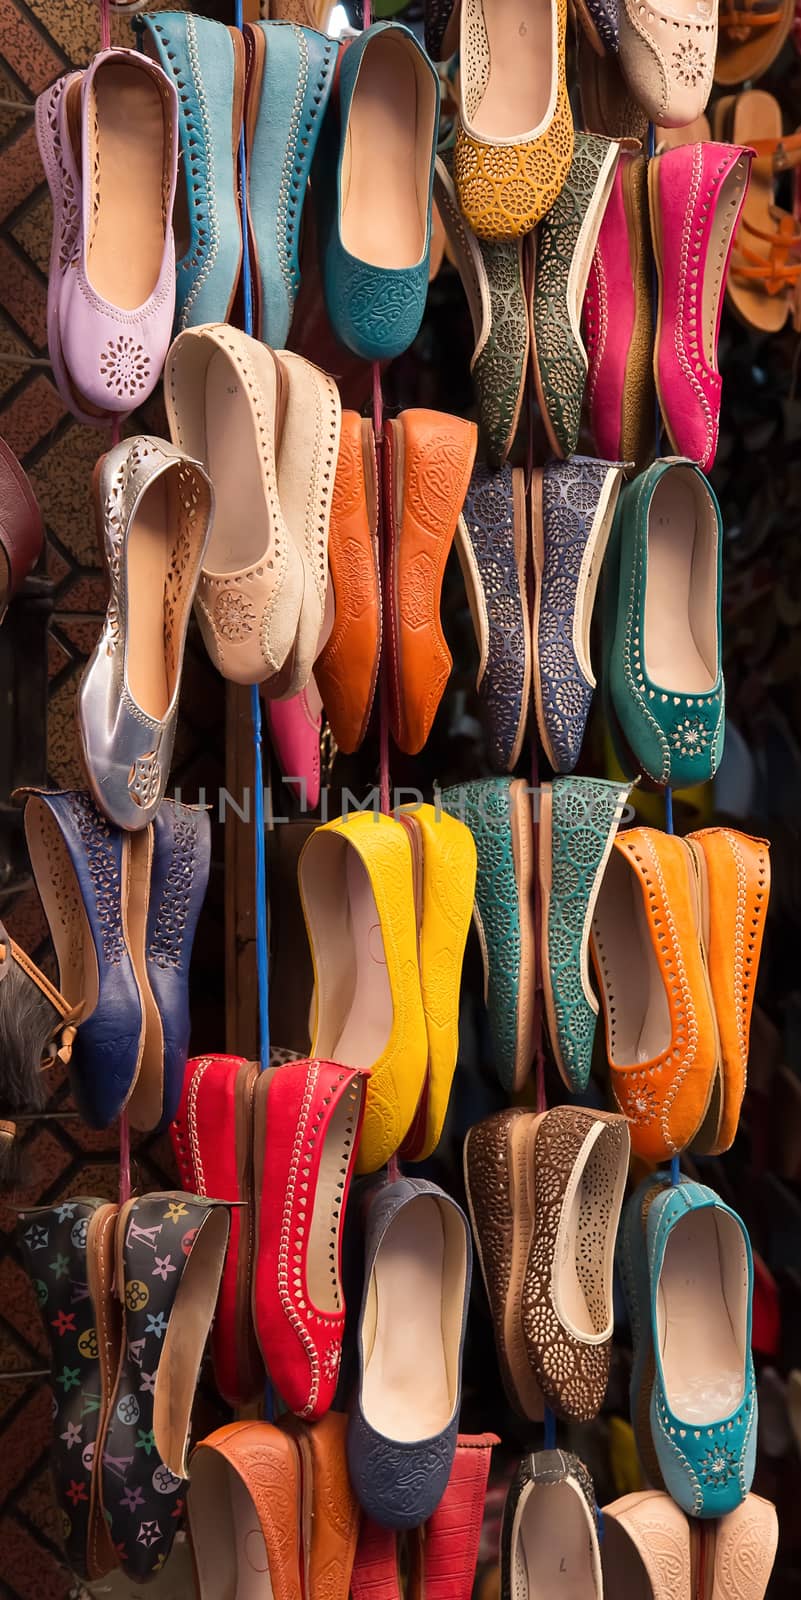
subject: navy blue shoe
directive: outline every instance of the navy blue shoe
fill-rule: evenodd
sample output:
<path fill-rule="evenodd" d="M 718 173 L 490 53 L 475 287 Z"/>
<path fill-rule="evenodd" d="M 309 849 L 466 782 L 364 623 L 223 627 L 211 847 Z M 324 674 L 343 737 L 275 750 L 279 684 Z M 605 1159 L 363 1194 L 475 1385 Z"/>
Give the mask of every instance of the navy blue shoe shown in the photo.
<path fill-rule="evenodd" d="M 131 838 L 104 818 L 87 792 L 75 791 L 50 792 L 30 791 L 23 820 L 33 871 L 57 957 L 61 992 L 73 1008 L 84 1002 L 70 1062 L 71 1085 L 80 1113 L 92 1127 L 108 1127 L 127 1105 L 137 1080 L 144 1050 L 145 1010 L 128 942 L 124 908 L 130 874 Z"/>
<path fill-rule="evenodd" d="M 364 1512 L 380 1525 L 399 1529 L 419 1527 L 434 1513 L 447 1487 L 456 1451 L 461 1393 L 461 1366 L 471 1279 L 472 1251 L 469 1223 L 459 1206 L 437 1186 L 425 1180 L 404 1178 L 377 1188 L 371 1198 L 366 1223 L 366 1271 L 358 1340 L 360 1374 L 358 1402 L 349 1415 L 347 1442 L 348 1467 L 353 1488 Z"/>
<path fill-rule="evenodd" d="M 165 1126 L 174 1119 L 180 1100 L 189 1045 L 190 1028 L 188 974 L 196 928 L 208 884 L 211 847 L 211 829 L 208 811 L 165 799 L 153 821 L 153 847 L 146 938 L 146 979 L 154 999 L 161 1036 L 163 1060 L 161 1111 L 155 1122 Z"/>

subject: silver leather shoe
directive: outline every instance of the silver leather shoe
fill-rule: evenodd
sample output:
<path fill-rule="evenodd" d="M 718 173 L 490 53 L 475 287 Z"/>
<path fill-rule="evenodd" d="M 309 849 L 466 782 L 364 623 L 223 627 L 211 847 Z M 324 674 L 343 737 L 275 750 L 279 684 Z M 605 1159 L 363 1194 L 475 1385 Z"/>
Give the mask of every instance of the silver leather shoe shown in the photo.
<path fill-rule="evenodd" d="M 78 723 L 88 779 L 97 805 L 110 820 L 125 830 L 138 831 L 151 821 L 163 797 L 172 761 L 186 633 L 212 525 L 214 492 L 204 468 L 167 442 L 139 435 L 114 446 L 97 466 L 94 483 L 97 528 L 109 571 L 110 594 L 104 627 L 84 674 L 78 693 Z"/>

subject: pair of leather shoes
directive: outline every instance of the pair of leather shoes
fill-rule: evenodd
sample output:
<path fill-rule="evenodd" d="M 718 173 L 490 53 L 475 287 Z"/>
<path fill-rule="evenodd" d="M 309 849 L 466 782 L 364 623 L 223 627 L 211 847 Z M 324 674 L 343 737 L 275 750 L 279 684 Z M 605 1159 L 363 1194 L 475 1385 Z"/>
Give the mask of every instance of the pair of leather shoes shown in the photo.
<path fill-rule="evenodd" d="M 25 830 L 34 876 L 56 952 L 61 992 L 70 1008 L 82 1008 L 71 1061 L 71 1084 L 82 1117 L 94 1127 L 108 1127 L 126 1108 L 134 1130 L 151 1131 L 174 1116 L 180 1093 L 189 1040 L 188 972 L 193 942 L 208 879 L 210 859 L 210 819 L 204 810 L 164 800 L 151 823 L 135 833 L 124 832 L 103 817 L 86 791 L 26 791 Z"/>
<path fill-rule="evenodd" d="M 168 1557 L 179 1524 L 188 1473 L 186 1455 L 192 1406 L 205 1342 L 213 1315 L 228 1237 L 228 1207 L 217 1201 L 171 1192 L 150 1194 L 118 1206 L 96 1199 L 76 1198 L 19 1214 L 18 1236 L 24 1263 L 35 1288 L 51 1351 L 55 1422 L 51 1459 L 66 1548 L 74 1571 L 92 1580 L 119 1565 L 136 1584 L 156 1575 Z"/>
<path fill-rule="evenodd" d="M 345 1416 L 331 1412 L 313 1425 L 306 1426 L 292 1416 L 283 1416 L 277 1427 L 262 1421 L 236 1422 L 217 1430 L 200 1443 L 192 1454 L 188 1515 L 199 1600 L 219 1600 L 233 1591 L 245 1594 L 258 1572 L 260 1593 L 289 1600 L 348 1600 L 359 1525 L 359 1510 L 349 1483 L 345 1458 Z"/>
<path fill-rule="evenodd" d="M 478 1557 L 487 1482 L 493 1446 L 499 1442 L 494 1434 L 459 1435 L 448 1485 L 438 1506 L 425 1523 L 406 1535 L 409 1575 L 405 1592 L 408 1600 L 471 1600 Z M 400 1535 L 394 1530 L 385 1528 L 363 1515 L 351 1581 L 351 1600 L 402 1600 Z"/>
<path fill-rule="evenodd" d="M 386 571 L 379 572 L 377 536 L 377 447 L 372 424 L 353 412 L 344 412 L 329 532 L 329 562 L 333 601 L 333 626 L 315 667 L 315 676 L 338 747 L 346 753 L 356 751 L 366 734 L 375 694 L 382 648 L 387 652 L 390 727 L 395 742 L 407 755 L 419 753 L 427 739 L 453 664 L 440 622 L 440 598 L 445 567 L 469 483 L 478 442 L 475 424 L 429 409 L 412 409 L 387 422 L 383 449 L 385 503 L 382 510 L 386 532 Z"/>
<path fill-rule="evenodd" d="M 257 1065 L 232 1056 L 204 1056 L 187 1062 L 181 1105 L 170 1131 L 182 1182 L 196 1194 L 217 1193 L 234 1205 L 231 1235 L 213 1336 L 215 1374 L 221 1393 L 233 1406 L 251 1401 L 265 1383 L 265 1368 L 288 1409 L 309 1420 L 321 1417 L 332 1404 L 338 1380 L 346 1305 L 340 1270 L 342 1226 L 361 1133 L 367 1073 L 325 1060 L 294 1060 L 260 1074 Z"/>

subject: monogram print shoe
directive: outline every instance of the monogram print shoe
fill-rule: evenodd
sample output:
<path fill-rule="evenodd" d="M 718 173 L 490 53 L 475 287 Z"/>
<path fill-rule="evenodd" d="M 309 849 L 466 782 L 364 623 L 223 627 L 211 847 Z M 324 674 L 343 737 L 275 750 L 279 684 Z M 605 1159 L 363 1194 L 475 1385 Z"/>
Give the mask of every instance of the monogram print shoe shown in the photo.
<path fill-rule="evenodd" d="M 102 1462 L 101 1492 L 103 1508 L 119 1563 L 132 1582 L 145 1582 L 161 1570 L 170 1553 L 179 1522 L 188 1475 L 187 1450 L 190 1419 L 201 1359 L 213 1316 L 228 1239 L 229 1213 L 225 1204 L 178 1192 L 152 1194 L 127 1202 L 120 1210 L 116 1231 L 115 1291 L 122 1302 L 123 1332 L 120 1360 L 99 1449 Z"/>
<path fill-rule="evenodd" d="M 211 485 L 201 466 L 161 440 L 138 435 L 117 445 L 97 464 L 94 481 L 97 533 L 109 574 L 110 598 L 104 626 L 83 676 L 78 695 L 78 723 L 85 766 L 96 805 L 119 827 L 134 831 L 145 827 L 158 811 L 169 776 L 176 728 L 186 634 L 211 528 L 213 499 Z"/>
<path fill-rule="evenodd" d="M 97 1440 L 102 1418 L 107 1409 L 119 1353 L 119 1310 L 112 1296 L 114 1232 L 119 1208 L 102 1200 L 77 1197 L 56 1205 L 20 1212 L 16 1230 L 23 1260 L 35 1291 L 50 1346 L 54 1405 L 53 1441 L 50 1460 L 61 1523 L 60 1531 L 71 1570 L 89 1580 L 102 1577 L 116 1565 L 116 1557 L 100 1503 Z"/>
<path fill-rule="evenodd" d="M 309 1421 L 321 1417 L 331 1406 L 337 1386 L 345 1321 L 345 1305 L 341 1274 L 342 1228 L 364 1115 L 368 1073 L 314 1059 L 268 1069 L 259 1076 L 254 1093 L 254 1208 L 256 1232 L 252 1288 L 253 1321 L 265 1364 L 272 1381 L 288 1408 Z"/>

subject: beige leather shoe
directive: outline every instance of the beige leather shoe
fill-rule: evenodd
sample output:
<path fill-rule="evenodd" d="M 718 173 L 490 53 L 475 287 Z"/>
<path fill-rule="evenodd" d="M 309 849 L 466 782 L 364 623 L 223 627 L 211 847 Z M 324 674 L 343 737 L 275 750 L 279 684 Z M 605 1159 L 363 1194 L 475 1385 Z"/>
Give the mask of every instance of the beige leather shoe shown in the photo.
<path fill-rule="evenodd" d="M 685 126 L 699 117 L 707 106 L 712 86 L 718 36 L 718 7 L 714 0 L 650 0 L 644 5 L 637 0 L 623 0 L 619 13 L 619 59 L 628 88 L 652 122 L 664 128 Z"/>
<path fill-rule="evenodd" d="M 665 1492 L 650 1490 L 624 1496 L 603 1509 L 604 1534 L 601 1551 L 605 1592 L 611 1596 L 636 1596 L 638 1600 L 692 1600 L 690 1527 L 686 1515 Z"/>
<path fill-rule="evenodd" d="M 272 350 L 228 325 L 208 325 L 179 334 L 169 350 L 164 375 L 164 395 L 172 441 L 204 465 L 213 485 L 215 500 L 214 522 L 196 597 L 198 620 L 209 655 L 224 677 L 242 684 L 259 683 L 280 673 L 294 650 L 304 596 L 305 572 L 303 557 L 289 530 L 280 502 L 277 458 L 282 416 L 289 408 L 283 369 Z"/>
<path fill-rule="evenodd" d="M 778 1520 L 775 1505 L 751 1492 L 740 1506 L 714 1524 L 714 1558 L 711 1600 L 763 1600 L 768 1588 L 778 1544 Z"/>

